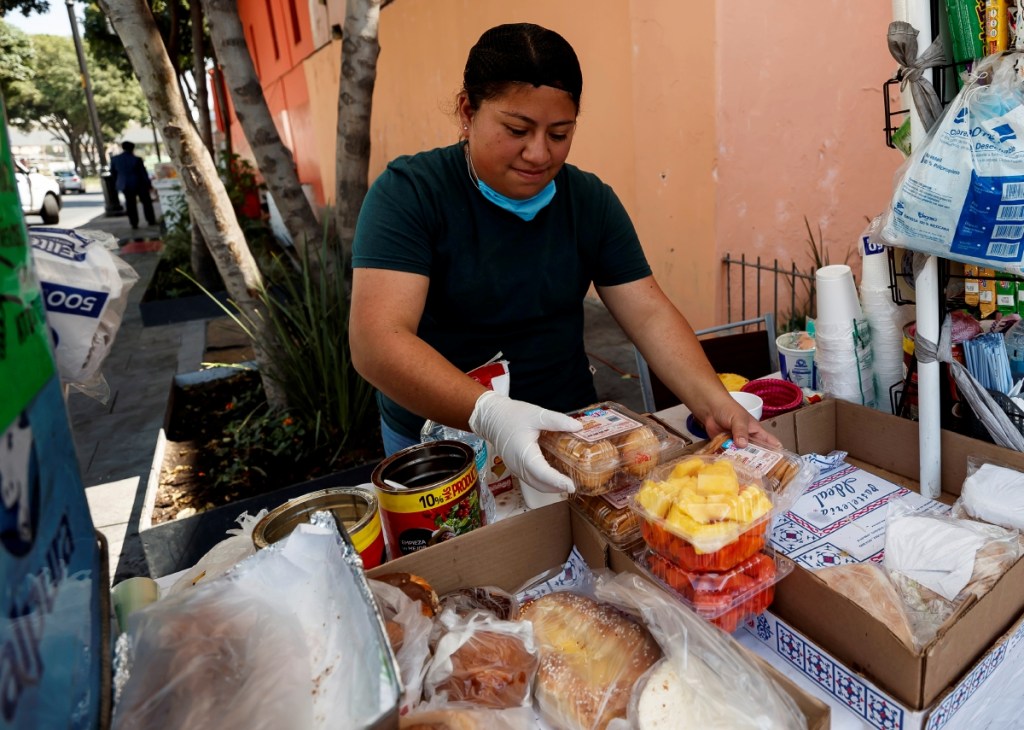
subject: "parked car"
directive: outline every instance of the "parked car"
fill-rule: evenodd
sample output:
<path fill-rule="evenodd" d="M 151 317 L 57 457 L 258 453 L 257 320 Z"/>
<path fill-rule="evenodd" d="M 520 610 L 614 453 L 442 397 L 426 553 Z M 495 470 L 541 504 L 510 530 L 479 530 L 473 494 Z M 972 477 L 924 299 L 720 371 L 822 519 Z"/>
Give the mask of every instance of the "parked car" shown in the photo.
<path fill-rule="evenodd" d="M 85 193 L 84 181 L 74 170 L 57 170 L 54 174 L 59 186 L 61 194 L 67 194 L 68 192 Z"/>
<path fill-rule="evenodd" d="M 59 223 L 59 215 L 62 205 L 60 187 L 55 179 L 30 170 L 20 162 L 15 160 L 15 176 L 24 215 L 40 215 L 44 224 L 51 225 Z"/>

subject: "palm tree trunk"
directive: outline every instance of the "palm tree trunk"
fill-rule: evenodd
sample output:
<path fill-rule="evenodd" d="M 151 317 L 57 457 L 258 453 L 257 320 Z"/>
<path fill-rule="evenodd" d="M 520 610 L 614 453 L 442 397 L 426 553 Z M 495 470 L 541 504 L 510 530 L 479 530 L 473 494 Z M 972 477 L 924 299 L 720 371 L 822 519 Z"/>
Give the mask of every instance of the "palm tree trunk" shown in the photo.
<path fill-rule="evenodd" d="M 348 0 L 343 32 L 338 110 L 335 205 L 343 268 L 347 274 L 357 218 L 368 188 L 368 175 L 370 151 L 370 127 L 373 91 L 375 85 L 377 61 L 379 54 L 378 28 L 381 7 L 389 3 L 379 0 Z"/>
<path fill-rule="evenodd" d="M 301 256 L 308 252 L 314 265 L 319 261 L 317 241 L 323 236 L 314 212 L 302 190 L 292 154 L 282 141 L 266 102 L 254 64 L 247 47 L 235 0 L 203 0 L 217 60 L 221 64 L 237 117 L 252 151 L 259 169 L 281 215 L 284 224 Z"/>
<path fill-rule="evenodd" d="M 275 381 L 269 377 L 271 354 L 277 346 L 276 338 L 261 315 L 258 295 L 263 285 L 263 280 L 247 244 L 225 189 L 211 157 L 195 129 L 177 89 L 175 73 L 149 7 L 144 0 L 100 0 L 101 7 L 121 39 L 145 94 L 154 121 L 158 125 L 183 184 L 192 215 L 203 232 L 231 298 L 254 327 L 253 344 L 267 399 L 272 407 L 287 407 L 285 396 Z"/>

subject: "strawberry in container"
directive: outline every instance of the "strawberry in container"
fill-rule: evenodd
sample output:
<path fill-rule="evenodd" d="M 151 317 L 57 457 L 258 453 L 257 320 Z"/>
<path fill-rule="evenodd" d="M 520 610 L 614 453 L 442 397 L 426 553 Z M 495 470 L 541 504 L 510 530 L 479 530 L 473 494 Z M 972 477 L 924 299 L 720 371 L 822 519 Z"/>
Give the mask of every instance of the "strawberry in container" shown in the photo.
<path fill-rule="evenodd" d="M 679 567 L 691 571 L 726 571 L 763 549 L 771 519 L 772 502 L 762 477 L 732 460 L 713 456 L 695 455 L 661 468 L 642 485 L 631 505 L 640 517 L 642 537 L 651 549 Z"/>
<path fill-rule="evenodd" d="M 683 570 L 658 554 L 649 551 L 640 558 L 641 565 L 678 598 L 702 617 L 729 633 L 734 632 L 743 621 L 766 610 L 774 598 L 774 585 L 792 570 L 793 563 L 770 552 L 758 552 L 731 569 L 720 572 L 695 572 Z"/>

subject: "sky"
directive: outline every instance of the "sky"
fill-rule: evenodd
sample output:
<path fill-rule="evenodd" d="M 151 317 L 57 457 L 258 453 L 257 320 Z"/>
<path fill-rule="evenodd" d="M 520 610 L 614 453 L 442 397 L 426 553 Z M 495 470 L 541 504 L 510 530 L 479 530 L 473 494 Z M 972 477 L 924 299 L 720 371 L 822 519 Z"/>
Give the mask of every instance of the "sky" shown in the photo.
<path fill-rule="evenodd" d="M 50 10 L 46 13 L 37 13 L 27 16 L 12 11 L 3 17 L 4 22 L 14 26 L 30 35 L 43 34 L 71 36 L 72 32 L 66 4 L 61 0 L 50 0 Z M 76 15 L 81 19 L 81 8 L 76 8 Z"/>

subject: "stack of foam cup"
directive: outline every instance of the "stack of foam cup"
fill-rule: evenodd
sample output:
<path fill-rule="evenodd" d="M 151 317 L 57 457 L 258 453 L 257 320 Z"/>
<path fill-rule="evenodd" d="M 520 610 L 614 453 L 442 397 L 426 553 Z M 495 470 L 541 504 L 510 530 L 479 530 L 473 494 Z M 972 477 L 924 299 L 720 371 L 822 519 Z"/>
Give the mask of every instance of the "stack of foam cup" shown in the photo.
<path fill-rule="evenodd" d="M 890 288 L 888 259 L 885 247 L 871 242 L 870 230 L 861 238 L 862 274 L 860 289 L 861 304 L 864 317 L 870 326 L 873 370 L 877 409 L 891 413 L 892 401 L 889 395 L 893 387 L 902 383 L 904 378 L 903 317 L 899 307 L 893 302 Z"/>
<path fill-rule="evenodd" d="M 816 331 L 816 362 L 818 369 L 820 388 L 829 396 L 873 407 L 875 403 L 874 377 L 872 367 L 870 326 L 864 317 L 850 267 L 845 265 L 830 265 L 818 269 L 816 273 L 817 304 Z"/>

